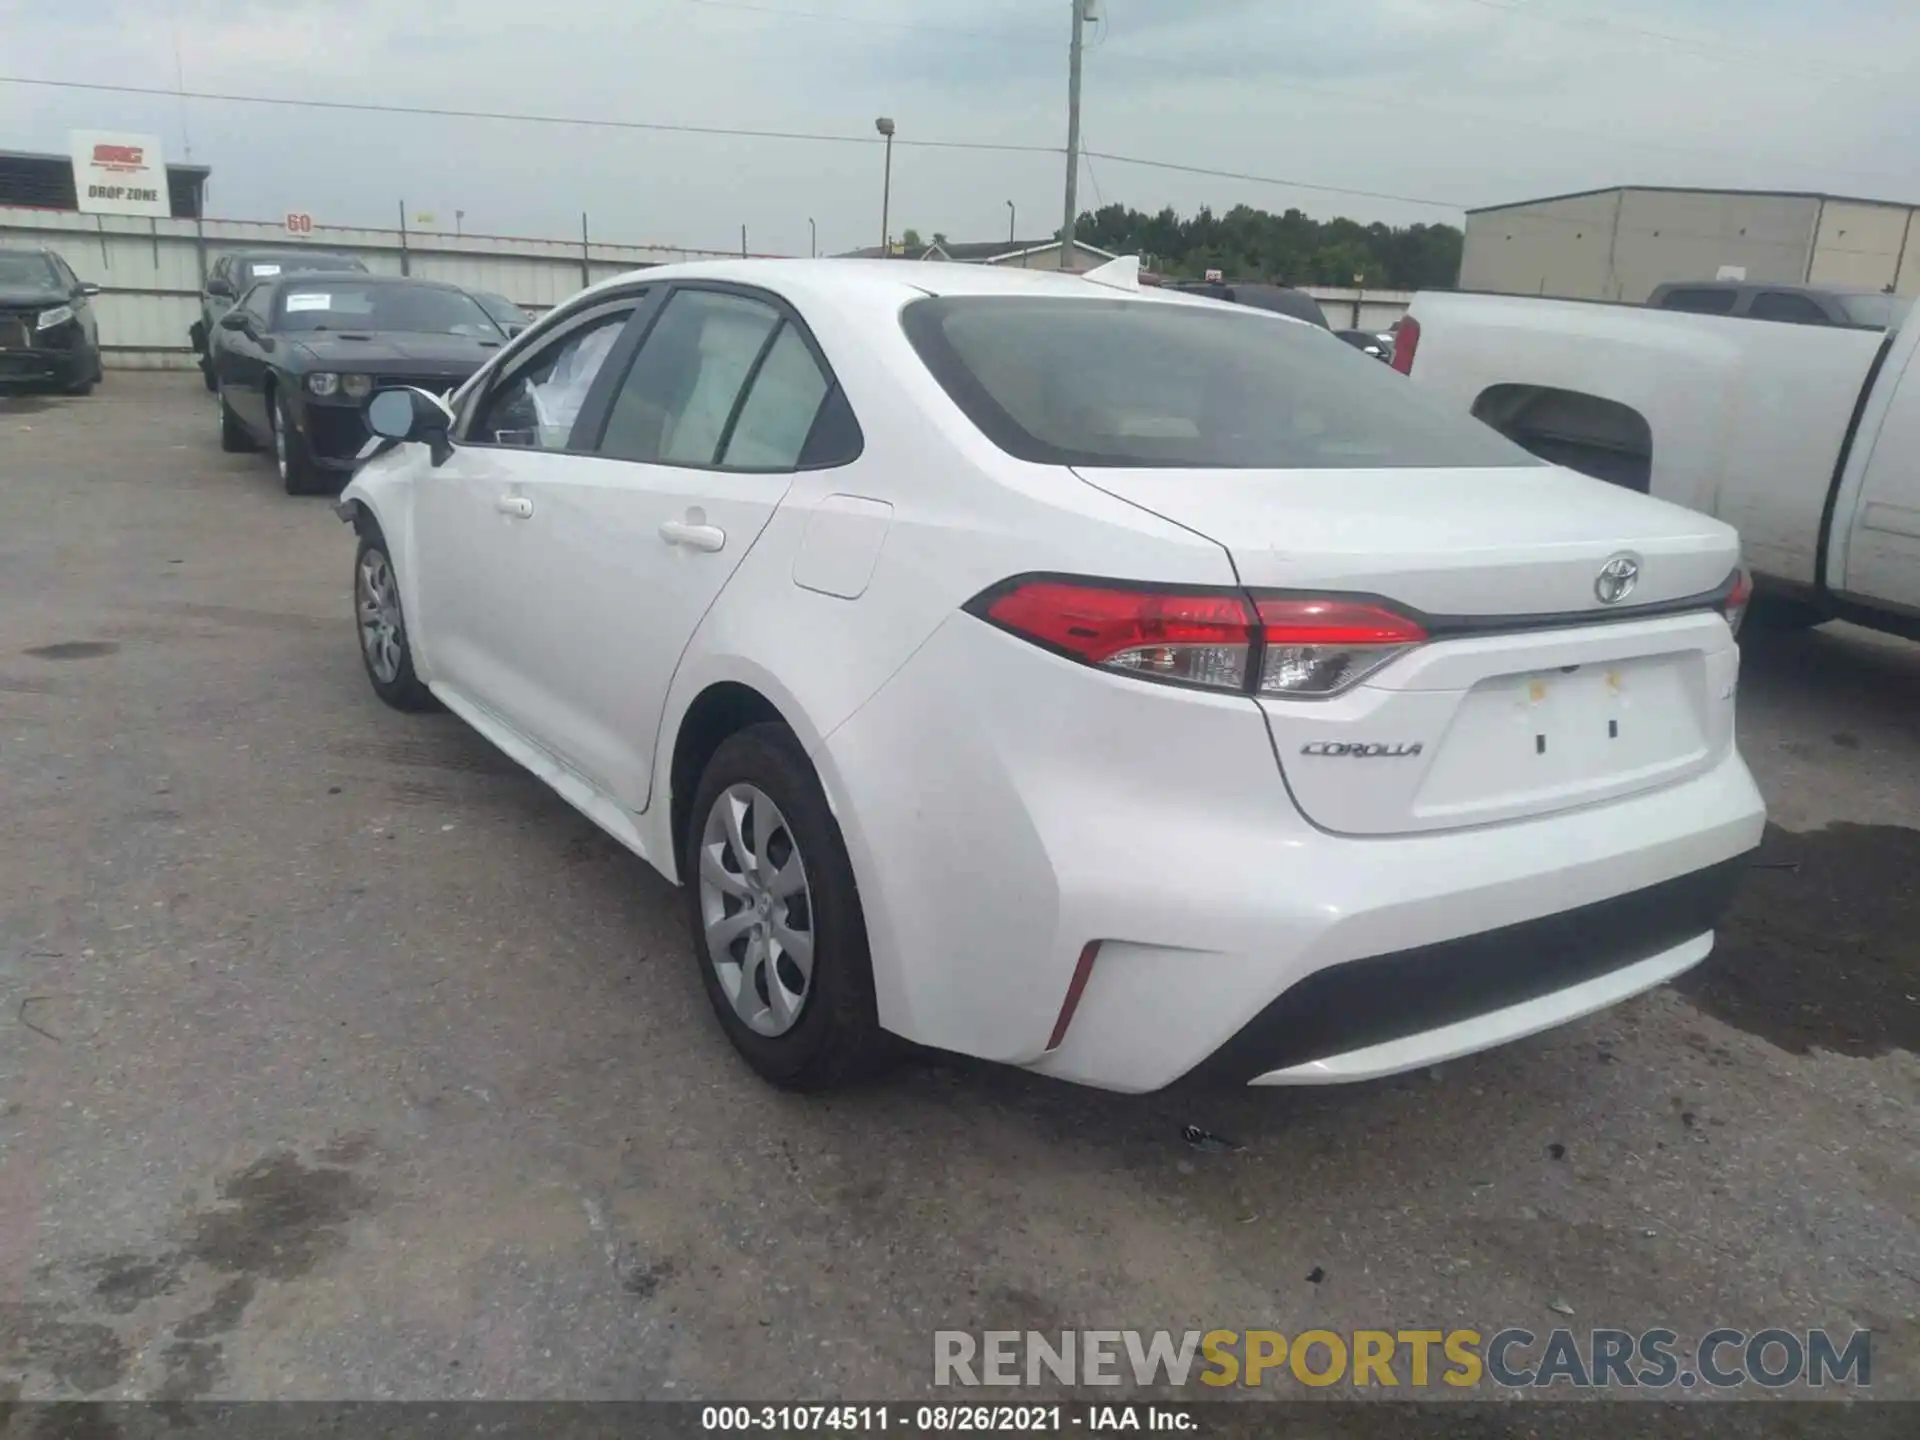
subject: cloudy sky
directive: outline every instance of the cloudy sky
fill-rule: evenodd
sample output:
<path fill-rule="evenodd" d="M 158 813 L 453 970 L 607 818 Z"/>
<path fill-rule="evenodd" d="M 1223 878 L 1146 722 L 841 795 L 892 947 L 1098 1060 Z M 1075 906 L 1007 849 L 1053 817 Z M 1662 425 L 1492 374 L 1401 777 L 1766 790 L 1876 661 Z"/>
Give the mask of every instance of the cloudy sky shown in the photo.
<path fill-rule="evenodd" d="M 801 133 L 835 139 L 784 140 L 179 100 L 0 83 L 0 148 L 63 151 L 72 127 L 161 134 L 169 155 L 212 166 L 211 213 L 259 220 L 307 209 L 322 223 L 392 225 L 399 201 L 477 233 L 575 235 L 584 209 L 597 239 L 735 249 L 744 223 L 753 251 L 807 253 L 812 217 L 824 252 L 879 242 L 882 160 L 873 118 L 897 119 L 892 226 L 986 240 L 1006 235 L 1012 200 L 1023 237 L 1060 224 L 1069 0 L 84 0 L 0 0 L 0 75 L 260 96 Z M 1085 142 L 1089 151 L 1265 178 L 1221 179 L 1093 157 L 1081 169 L 1081 205 L 1265 206 L 1389 221 L 1457 220 L 1463 207 L 1625 182 L 1803 189 L 1920 201 L 1920 5 L 1901 0 L 1102 0 L 1086 58 Z M 1053 147 L 1055 154 L 961 146 Z"/>

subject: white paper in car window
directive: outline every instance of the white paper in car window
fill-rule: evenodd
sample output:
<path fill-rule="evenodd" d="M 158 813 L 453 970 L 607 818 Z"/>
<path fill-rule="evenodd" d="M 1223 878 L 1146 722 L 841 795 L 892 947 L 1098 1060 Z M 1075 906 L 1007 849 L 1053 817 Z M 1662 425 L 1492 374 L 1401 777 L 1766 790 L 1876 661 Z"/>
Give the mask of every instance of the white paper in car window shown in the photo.
<path fill-rule="evenodd" d="M 277 264 L 257 264 L 251 267 L 251 273 L 255 279 L 276 276 L 281 273 L 281 266 Z"/>
<path fill-rule="evenodd" d="M 324 292 L 290 293 L 286 298 L 285 310 L 289 313 L 313 311 L 325 311 L 331 308 L 331 295 Z"/>
<path fill-rule="evenodd" d="M 589 333 L 564 353 L 545 382 L 530 384 L 529 388 L 540 426 L 539 448 L 559 449 L 565 446 L 587 393 L 622 327 L 618 324 L 604 324 Z"/>

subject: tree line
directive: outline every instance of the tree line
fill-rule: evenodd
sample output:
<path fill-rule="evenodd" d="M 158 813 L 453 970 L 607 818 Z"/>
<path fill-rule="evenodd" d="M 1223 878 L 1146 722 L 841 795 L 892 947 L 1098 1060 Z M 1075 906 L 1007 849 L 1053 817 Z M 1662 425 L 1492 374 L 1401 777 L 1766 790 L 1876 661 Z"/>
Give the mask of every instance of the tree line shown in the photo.
<path fill-rule="evenodd" d="M 1294 208 L 1278 215 L 1241 204 L 1219 216 L 1207 207 L 1186 219 L 1169 207 L 1151 215 L 1115 203 L 1080 216 L 1075 238 L 1109 251 L 1151 257 L 1150 267 L 1173 278 L 1200 279 L 1208 269 L 1219 269 L 1229 279 L 1302 285 L 1353 286 L 1400 289 L 1449 288 L 1457 283 L 1463 242 L 1462 230 L 1446 224 L 1415 224 L 1404 227 L 1361 223 L 1344 217 L 1321 222 Z"/>

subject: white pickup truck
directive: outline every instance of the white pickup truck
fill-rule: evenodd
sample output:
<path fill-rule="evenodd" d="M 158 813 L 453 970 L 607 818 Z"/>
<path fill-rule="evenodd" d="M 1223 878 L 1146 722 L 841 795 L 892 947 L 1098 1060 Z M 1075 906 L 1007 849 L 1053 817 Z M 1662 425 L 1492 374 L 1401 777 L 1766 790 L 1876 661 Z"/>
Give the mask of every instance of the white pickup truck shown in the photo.
<path fill-rule="evenodd" d="M 1546 459 L 1716 517 L 1738 529 L 1758 593 L 1754 623 L 1814 623 L 1837 618 L 1920 639 L 1920 321 L 1891 332 L 1667 312 L 1617 304 L 1466 293 L 1422 292 L 1400 325 L 1394 366 Z"/>

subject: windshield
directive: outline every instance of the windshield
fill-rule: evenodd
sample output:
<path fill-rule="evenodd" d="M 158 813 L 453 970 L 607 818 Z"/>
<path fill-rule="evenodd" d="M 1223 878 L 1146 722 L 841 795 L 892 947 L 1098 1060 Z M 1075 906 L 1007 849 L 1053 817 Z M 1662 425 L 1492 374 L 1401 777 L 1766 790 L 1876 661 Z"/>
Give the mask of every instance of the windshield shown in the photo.
<path fill-rule="evenodd" d="M 1233 469 L 1421 468 L 1537 465 L 1542 463 L 1476 420 L 1448 408 L 1385 366 L 1308 324 L 1254 313 L 1181 303 L 1012 296 L 929 299 L 910 304 L 902 314 L 907 336 L 939 383 L 981 431 L 1008 453 L 1036 463 L 1089 466 Z"/>
<path fill-rule="evenodd" d="M 42 288 L 59 286 L 59 278 L 47 256 L 35 253 L 0 251 L 0 286 Z"/>
<path fill-rule="evenodd" d="M 478 304 L 464 292 L 427 285 L 374 282 L 331 281 L 298 283 L 283 290 L 277 308 L 277 330 L 284 332 L 351 331 L 387 331 L 459 335 L 485 340 L 503 339 L 502 331 Z"/>
<path fill-rule="evenodd" d="M 502 324 L 525 324 L 528 318 L 525 312 L 513 302 L 500 295 L 489 293 L 482 293 L 474 296 L 491 317 Z"/>
<path fill-rule="evenodd" d="M 1903 322 L 1913 303 L 1911 298 L 1884 294 L 1840 296 L 1840 302 L 1852 323 L 1859 326 L 1894 330 Z"/>

